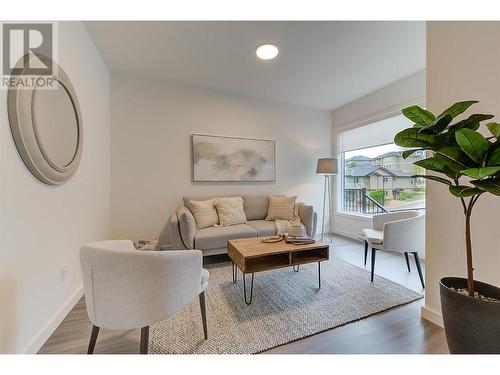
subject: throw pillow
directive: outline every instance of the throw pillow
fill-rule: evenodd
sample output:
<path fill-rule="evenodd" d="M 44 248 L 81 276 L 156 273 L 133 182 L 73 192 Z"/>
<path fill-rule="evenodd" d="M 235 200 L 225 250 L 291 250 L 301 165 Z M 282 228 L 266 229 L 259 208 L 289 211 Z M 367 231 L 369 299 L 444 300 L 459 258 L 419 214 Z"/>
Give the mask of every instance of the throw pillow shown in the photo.
<path fill-rule="evenodd" d="M 294 220 L 294 210 L 297 196 L 288 197 L 284 196 L 271 196 L 269 201 L 269 205 L 268 214 L 265 220 Z"/>
<path fill-rule="evenodd" d="M 195 220 L 197 230 L 200 229 L 213 226 L 219 222 L 217 212 L 215 206 L 215 199 L 211 199 L 204 201 L 190 201 L 189 204 L 191 212 Z"/>
<path fill-rule="evenodd" d="M 227 226 L 245 223 L 246 222 L 246 218 L 244 210 L 243 203 L 244 202 L 242 197 L 229 197 L 225 198 L 217 198 L 216 203 L 216 207 L 219 218 L 220 226 Z"/>

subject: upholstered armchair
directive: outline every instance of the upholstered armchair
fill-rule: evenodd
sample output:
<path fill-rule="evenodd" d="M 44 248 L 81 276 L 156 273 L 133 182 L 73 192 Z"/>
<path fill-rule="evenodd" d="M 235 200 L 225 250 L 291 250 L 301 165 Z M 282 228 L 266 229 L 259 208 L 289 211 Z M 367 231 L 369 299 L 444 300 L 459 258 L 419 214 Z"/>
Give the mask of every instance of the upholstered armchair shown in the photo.
<path fill-rule="evenodd" d="M 423 288 L 425 288 L 424 280 L 419 259 L 418 253 L 424 251 L 425 229 L 424 213 L 418 210 L 386 213 L 373 216 L 373 229 L 363 229 L 363 233 L 365 244 L 365 251 L 364 264 L 366 264 L 368 252 L 368 248 L 371 247 L 371 280 L 373 283 L 376 253 L 377 250 L 386 250 L 404 253 L 407 267 L 410 273 L 409 253 L 413 254 L 420 279 Z"/>
<path fill-rule="evenodd" d="M 207 337 L 207 329 L 205 299 L 204 292 L 208 285 L 209 274 L 202 266 L 202 252 L 197 250 L 163 251 L 137 251 L 131 241 L 119 240 L 90 243 L 81 248 L 80 257 L 87 311 L 92 326 L 92 330 L 87 354 L 93 353 L 100 328 L 115 330 L 127 330 L 141 328 L 140 354 L 148 354 L 149 326 L 169 317 L 190 303 L 198 296 L 200 305 L 205 340 Z"/>

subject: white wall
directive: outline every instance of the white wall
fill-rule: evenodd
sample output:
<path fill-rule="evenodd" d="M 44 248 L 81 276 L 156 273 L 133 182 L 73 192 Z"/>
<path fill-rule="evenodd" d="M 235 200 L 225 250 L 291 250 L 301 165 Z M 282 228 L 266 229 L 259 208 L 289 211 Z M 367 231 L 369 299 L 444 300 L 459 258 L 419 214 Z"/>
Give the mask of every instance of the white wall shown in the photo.
<path fill-rule="evenodd" d="M 314 109 L 201 89 L 152 80 L 112 75 L 112 233 L 115 238 L 149 239 L 157 236 L 171 214 L 181 204 L 181 197 L 186 195 L 265 194 L 297 194 L 300 200 L 314 204 L 316 209 L 320 209 L 322 200 L 323 177 L 315 175 L 316 158 L 331 156 L 331 111 Z M 271 139 L 276 139 L 277 157 L 277 183 L 191 183 L 190 133 L 199 133 Z"/>
<path fill-rule="evenodd" d="M 332 112 L 332 135 L 333 153 L 340 159 L 338 147 L 338 136 L 339 130 L 382 119 L 400 112 L 400 110 L 406 106 L 418 103 L 423 103 L 425 100 L 425 79 L 426 75 L 425 71 L 421 71 L 415 74 L 396 82 L 333 111 Z M 339 234 L 359 239 L 362 229 L 370 227 L 371 219 L 366 216 L 336 213 L 334 216 L 334 231 Z M 340 201 L 340 178 L 336 178 L 336 189 L 334 202 Z M 337 204 L 335 204 L 335 213 L 337 210 Z"/>
<path fill-rule="evenodd" d="M 82 289 L 78 257 L 80 245 L 88 241 L 108 238 L 110 231 L 110 78 L 109 73 L 84 26 L 80 22 L 59 23 L 59 62 L 72 81 L 79 99 L 84 127 L 83 153 L 79 168 L 74 177 L 65 185 L 54 187 L 45 186 L 32 176 L 22 162 L 13 143 L 8 121 L 5 90 L 0 90 L 1 199 L 0 230 L 1 271 L 0 276 L 0 352 L 36 352 L 73 306 L 74 302 L 82 295 Z M 64 283 L 59 282 L 60 267 L 64 263 L 67 269 L 67 277 Z"/>
<path fill-rule="evenodd" d="M 500 109 L 500 35 L 500 22 L 427 22 L 427 107 L 434 112 L 439 112 L 454 102 L 471 99 L 480 101 L 470 109 L 476 113 L 489 113 L 498 115 L 492 121 L 499 121 Z M 466 276 L 464 233 L 464 219 L 459 200 L 452 197 L 446 188 L 437 183 L 429 183 L 427 187 L 426 250 L 426 282 L 425 305 L 422 310 L 423 316 L 439 324 L 441 320 L 438 282 L 442 276 Z M 472 221 L 472 235 L 474 255 L 475 279 L 500 286 L 500 233 L 499 229 L 500 197 L 494 196 L 482 196 L 475 206 Z"/>

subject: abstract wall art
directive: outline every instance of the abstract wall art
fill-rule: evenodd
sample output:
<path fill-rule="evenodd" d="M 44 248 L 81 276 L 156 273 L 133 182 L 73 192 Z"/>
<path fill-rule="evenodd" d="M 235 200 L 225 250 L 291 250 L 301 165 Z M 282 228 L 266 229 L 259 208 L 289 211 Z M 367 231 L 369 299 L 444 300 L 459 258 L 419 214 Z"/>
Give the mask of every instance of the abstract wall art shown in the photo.
<path fill-rule="evenodd" d="M 196 134 L 192 134 L 191 138 L 192 144 L 192 174 L 194 182 L 229 182 L 264 181 L 271 182 L 276 181 L 276 163 L 275 140 L 269 140 L 220 136 Z"/>

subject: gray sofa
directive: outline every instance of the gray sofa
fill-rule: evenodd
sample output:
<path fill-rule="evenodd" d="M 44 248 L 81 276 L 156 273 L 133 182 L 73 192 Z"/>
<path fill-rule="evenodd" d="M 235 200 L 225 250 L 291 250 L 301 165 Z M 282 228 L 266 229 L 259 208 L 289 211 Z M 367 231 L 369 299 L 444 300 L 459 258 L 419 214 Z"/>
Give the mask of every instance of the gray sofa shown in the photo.
<path fill-rule="evenodd" d="M 197 197 L 183 197 L 183 204 L 171 217 L 159 237 L 159 248 L 169 247 L 176 249 L 197 249 L 202 251 L 204 255 L 227 253 L 227 240 L 252 237 L 270 236 L 276 234 L 276 226 L 274 221 L 266 221 L 269 203 L 269 196 L 242 196 L 244 203 L 244 209 L 247 220 L 245 224 L 222 227 L 212 227 L 200 229 L 196 229 L 194 218 L 188 208 L 190 200 L 205 200 L 214 198 L 213 196 Z M 315 237 L 316 231 L 317 215 L 314 211 L 312 206 L 297 202 L 299 216 L 306 229 L 307 234 L 311 237 Z"/>

